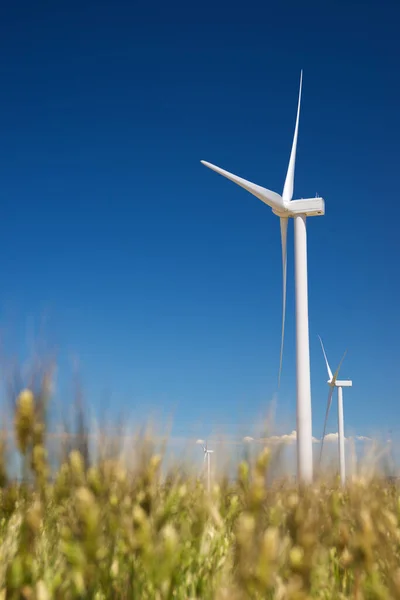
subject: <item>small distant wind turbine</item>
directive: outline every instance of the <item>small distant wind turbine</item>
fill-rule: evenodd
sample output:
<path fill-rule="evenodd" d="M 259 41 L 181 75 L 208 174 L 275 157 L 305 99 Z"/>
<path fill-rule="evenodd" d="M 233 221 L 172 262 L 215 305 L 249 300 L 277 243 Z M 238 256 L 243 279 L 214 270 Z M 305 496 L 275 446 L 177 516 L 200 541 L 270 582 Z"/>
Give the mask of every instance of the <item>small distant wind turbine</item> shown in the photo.
<path fill-rule="evenodd" d="M 339 464 L 341 483 L 345 484 L 345 459 L 344 436 L 343 396 L 342 387 L 352 387 L 352 380 L 338 380 L 337 378 L 339 374 L 340 368 L 347 352 L 346 350 L 341 360 L 337 369 L 333 375 L 329 365 L 328 361 L 322 340 L 320 336 L 319 337 L 326 364 L 329 379 L 327 382 L 330 387 L 327 404 L 323 434 L 321 442 L 320 455 L 320 462 L 321 464 L 323 446 L 326 433 L 326 429 L 333 393 L 336 386 L 338 390 L 338 434 L 339 456 Z"/>
<path fill-rule="evenodd" d="M 197 444 L 199 444 L 202 446 L 204 454 L 204 467 L 206 467 L 207 471 L 207 491 L 210 492 L 211 488 L 211 456 L 210 456 L 213 452 L 213 450 L 209 450 L 208 447 L 207 441 L 205 442 L 202 440 L 197 440 Z"/>
<path fill-rule="evenodd" d="M 311 394 L 308 313 L 307 245 L 306 216 L 322 216 L 325 211 L 325 203 L 321 197 L 293 200 L 294 178 L 301 98 L 302 84 L 302 70 L 301 72 L 296 122 L 290 158 L 282 195 L 246 180 L 205 161 L 201 161 L 204 165 L 238 185 L 255 196 L 271 208 L 273 213 L 280 218 L 283 277 L 283 302 L 280 359 L 278 386 L 280 382 L 282 366 L 286 302 L 287 256 L 287 231 L 289 218 L 294 218 L 295 246 L 295 284 L 296 306 L 296 360 L 297 382 L 297 464 L 299 481 L 311 482 L 313 474 Z"/>

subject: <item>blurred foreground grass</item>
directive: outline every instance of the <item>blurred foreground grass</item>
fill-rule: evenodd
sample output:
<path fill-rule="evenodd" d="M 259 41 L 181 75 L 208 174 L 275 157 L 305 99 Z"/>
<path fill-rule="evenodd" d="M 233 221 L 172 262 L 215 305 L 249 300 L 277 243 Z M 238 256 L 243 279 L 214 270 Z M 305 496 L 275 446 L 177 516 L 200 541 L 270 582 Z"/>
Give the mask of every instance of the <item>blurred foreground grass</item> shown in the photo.
<path fill-rule="evenodd" d="M 239 463 L 235 480 L 218 477 L 209 496 L 201 479 L 184 469 L 162 470 L 162 455 L 154 452 L 147 441 L 134 449 L 133 467 L 114 456 L 100 455 L 95 464 L 90 464 L 86 443 L 77 448 L 67 448 L 54 476 L 50 479 L 50 463 L 46 448 L 46 409 L 43 391 L 35 395 L 27 389 L 19 395 L 15 404 L 14 429 L 15 443 L 22 457 L 23 482 L 16 483 L 8 479 L 6 439 L 0 440 L 0 598 L 45 600 L 49 598 L 128 599 L 265 599 L 381 599 L 400 598 L 400 495 L 395 485 L 378 478 L 354 478 L 344 491 L 335 481 L 322 481 L 301 490 L 291 482 L 268 482 L 267 476 L 271 463 L 270 449 L 264 448 L 252 462 Z"/>

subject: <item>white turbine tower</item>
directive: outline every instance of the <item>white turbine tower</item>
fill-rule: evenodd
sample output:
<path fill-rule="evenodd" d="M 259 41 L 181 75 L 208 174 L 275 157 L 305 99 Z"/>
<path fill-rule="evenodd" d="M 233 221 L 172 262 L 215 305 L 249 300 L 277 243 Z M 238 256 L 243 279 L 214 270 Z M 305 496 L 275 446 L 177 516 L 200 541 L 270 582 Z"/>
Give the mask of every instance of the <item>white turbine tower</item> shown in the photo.
<path fill-rule="evenodd" d="M 205 442 L 202 440 L 197 440 L 197 442 L 196 443 L 201 445 L 203 449 L 204 455 L 204 467 L 206 468 L 207 472 L 207 491 L 210 492 L 211 488 L 211 455 L 213 452 L 213 450 L 209 450 L 208 447 L 207 441 Z"/>
<path fill-rule="evenodd" d="M 330 387 L 327 404 L 323 434 L 321 441 L 320 456 L 320 465 L 321 463 L 323 446 L 326 433 L 326 429 L 333 393 L 336 386 L 338 390 L 338 441 L 340 478 L 343 486 L 345 482 L 345 462 L 344 431 L 343 398 L 343 394 L 342 387 L 352 387 L 352 380 L 338 380 L 339 371 L 346 354 L 347 350 L 345 352 L 336 371 L 332 374 L 322 340 L 320 336 L 319 337 L 326 365 L 329 378 L 327 382 Z"/>
<path fill-rule="evenodd" d="M 240 186 L 255 196 L 271 208 L 273 213 L 280 218 L 283 276 L 283 300 L 280 360 L 278 386 L 280 382 L 282 366 L 286 301 L 287 255 L 287 230 L 289 217 L 294 219 L 296 321 L 296 361 L 297 383 L 297 459 L 298 481 L 311 482 L 313 475 L 311 394 L 309 343 L 308 308 L 307 251 L 306 216 L 319 216 L 325 214 L 325 203 L 321 197 L 307 199 L 293 200 L 294 178 L 301 98 L 302 84 L 302 71 L 301 73 L 296 122 L 290 158 L 282 195 L 260 186 L 228 172 L 205 161 L 200 161 L 206 166 Z"/>

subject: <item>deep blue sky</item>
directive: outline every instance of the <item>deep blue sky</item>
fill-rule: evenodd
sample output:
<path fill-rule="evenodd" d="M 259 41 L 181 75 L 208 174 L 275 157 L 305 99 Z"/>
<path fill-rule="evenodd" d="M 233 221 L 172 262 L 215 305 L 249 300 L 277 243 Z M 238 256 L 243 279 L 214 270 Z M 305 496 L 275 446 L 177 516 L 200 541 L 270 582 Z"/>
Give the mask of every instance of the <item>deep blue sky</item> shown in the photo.
<path fill-rule="evenodd" d="M 281 268 L 279 222 L 265 205 L 199 164 L 203 158 L 281 193 L 292 141 L 300 68 L 304 68 L 303 95 L 295 184 L 295 197 L 324 196 L 327 215 L 309 221 L 309 295 L 314 436 L 321 434 L 327 392 L 325 368 L 316 333 L 322 334 L 333 369 L 348 347 L 341 374 L 354 380 L 354 389 L 345 392 L 346 429 L 362 435 L 390 430 L 399 434 L 397 375 L 399 362 L 399 239 L 400 9 L 397 3 L 310 2 L 209 5 L 196 2 L 196 8 L 157 4 L 136 9 L 133 2 L 16 2 L 0 8 L 0 192 L 1 322 L 6 348 L 24 354 L 44 319 L 44 337 L 59 350 L 59 398 L 67 403 L 73 356 L 79 357 L 87 400 L 96 412 L 126 410 L 139 420 L 155 410 L 174 417 L 176 434 L 201 430 L 205 436 L 217 426 L 245 427 L 259 416 L 276 394 L 281 322 Z M 290 432 L 295 426 L 295 370 L 293 272 L 293 223 L 289 230 L 287 329 L 281 390 L 277 398 L 277 417 Z M 337 431 L 335 405 L 328 431 Z"/>

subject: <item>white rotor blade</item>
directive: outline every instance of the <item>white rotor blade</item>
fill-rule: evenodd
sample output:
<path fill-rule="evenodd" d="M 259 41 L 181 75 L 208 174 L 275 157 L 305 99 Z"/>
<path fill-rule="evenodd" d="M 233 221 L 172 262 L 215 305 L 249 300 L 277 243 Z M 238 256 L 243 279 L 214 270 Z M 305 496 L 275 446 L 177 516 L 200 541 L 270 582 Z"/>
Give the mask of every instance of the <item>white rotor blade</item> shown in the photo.
<path fill-rule="evenodd" d="M 332 396 L 335 388 L 332 386 L 329 391 L 327 406 L 324 425 L 323 435 L 321 440 L 320 457 L 320 463 L 321 463 L 323 447 L 325 437 L 326 433 L 327 422 L 328 420 L 329 412 L 332 400 Z"/>
<path fill-rule="evenodd" d="M 330 368 L 326 354 L 322 340 L 320 336 L 318 335 L 321 345 L 325 360 L 329 379 L 330 382 L 333 378 L 332 372 Z"/>
<path fill-rule="evenodd" d="M 340 368 L 345 357 L 347 352 L 347 350 L 346 350 L 343 355 L 340 362 L 338 367 L 337 368 L 333 376 L 332 381 L 333 385 L 335 383 L 339 373 Z"/>
<path fill-rule="evenodd" d="M 260 186 L 235 175 L 208 162 L 202 160 L 201 163 L 221 175 L 240 186 L 253 195 L 272 208 L 280 210 L 284 208 L 282 197 L 277 193 Z"/>
<path fill-rule="evenodd" d="M 282 196 L 285 204 L 291 201 L 293 196 L 295 167 L 297 145 L 298 135 L 299 121 L 301 100 L 302 84 L 302 77 L 303 73 L 301 70 L 300 81 L 300 87 L 299 92 L 297 114 L 294 135 L 288 169 L 286 177 Z"/>
<path fill-rule="evenodd" d="M 285 327 L 286 298 L 287 270 L 287 238 L 288 218 L 280 218 L 281 237 L 282 253 L 283 284 L 282 314 L 282 322 L 281 341 L 280 358 L 280 362 L 278 380 L 278 387 L 279 389 L 281 376 L 283 356 L 284 335 Z"/>

